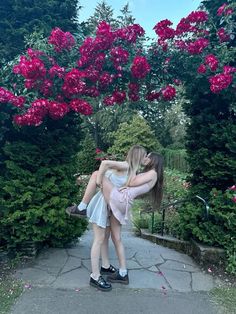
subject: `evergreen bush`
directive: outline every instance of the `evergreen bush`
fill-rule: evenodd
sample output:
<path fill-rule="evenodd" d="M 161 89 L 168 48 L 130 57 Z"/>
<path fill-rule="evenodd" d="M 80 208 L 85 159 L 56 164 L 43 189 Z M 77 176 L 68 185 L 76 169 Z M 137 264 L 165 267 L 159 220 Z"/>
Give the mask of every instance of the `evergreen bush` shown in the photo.
<path fill-rule="evenodd" d="M 144 147 L 149 151 L 160 151 L 161 146 L 147 122 L 143 117 L 139 116 L 134 116 L 133 120 L 129 123 L 122 123 L 117 131 L 113 135 L 114 141 L 112 147 L 108 148 L 108 153 L 112 154 L 121 155 L 125 156 L 131 146 L 136 145 L 140 145 Z"/>
<path fill-rule="evenodd" d="M 199 241 L 210 245 L 222 247 L 226 250 L 228 258 L 228 264 L 227 268 L 231 273 L 236 273 L 236 221 L 235 200 L 234 189 L 228 189 L 224 192 L 216 189 L 212 189 L 208 202 L 210 209 L 208 219 L 204 213 L 204 207 L 199 205 L 199 203 L 184 204 L 179 212 L 180 216 L 179 226 L 182 233 L 182 237 L 188 239 L 192 237 Z"/>
<path fill-rule="evenodd" d="M 80 236 L 86 228 L 87 222 L 80 219 L 75 220 L 68 217 L 65 212 L 65 208 L 70 205 L 73 201 L 77 201 L 78 188 L 75 184 L 75 180 L 73 175 L 77 170 L 77 156 L 80 133 L 75 119 L 68 115 L 64 120 L 57 121 L 49 120 L 44 124 L 36 128 L 32 127 L 22 128 L 18 130 L 13 129 L 5 135 L 5 143 L 3 147 L 3 162 L 1 166 L 0 183 L 0 195 L 1 237 L 6 248 L 16 250 L 20 248 L 29 241 L 36 243 L 47 244 L 51 246 L 62 246 Z"/>

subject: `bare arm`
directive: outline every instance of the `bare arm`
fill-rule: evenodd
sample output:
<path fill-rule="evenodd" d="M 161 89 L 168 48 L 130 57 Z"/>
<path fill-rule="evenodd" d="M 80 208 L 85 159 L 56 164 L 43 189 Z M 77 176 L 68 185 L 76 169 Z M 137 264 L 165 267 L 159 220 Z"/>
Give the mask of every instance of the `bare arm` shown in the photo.
<path fill-rule="evenodd" d="M 109 169 L 113 169 L 117 170 L 122 171 L 128 170 L 128 163 L 125 161 L 122 162 L 109 160 L 106 160 L 102 161 L 98 171 L 96 183 L 100 186 L 104 175 L 107 170 Z"/>
<path fill-rule="evenodd" d="M 157 173 L 153 170 L 151 170 L 145 173 L 142 173 L 137 175 L 130 181 L 129 186 L 134 186 L 132 187 L 143 185 L 143 184 L 156 181 L 157 177 Z"/>

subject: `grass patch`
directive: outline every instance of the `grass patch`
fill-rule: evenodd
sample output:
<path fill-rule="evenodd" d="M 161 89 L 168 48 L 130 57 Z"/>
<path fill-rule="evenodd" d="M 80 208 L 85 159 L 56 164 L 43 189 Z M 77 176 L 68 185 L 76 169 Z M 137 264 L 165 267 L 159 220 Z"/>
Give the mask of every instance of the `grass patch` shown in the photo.
<path fill-rule="evenodd" d="M 222 308 L 222 314 L 236 314 L 236 287 L 220 287 L 222 288 L 217 288 L 213 289 L 210 293 L 211 299 L 212 297 L 213 302 L 221 306 Z"/>
<path fill-rule="evenodd" d="M 14 278 L 13 278 L 12 274 L 13 268 L 12 269 L 12 264 L 6 262 L 2 263 L 0 261 L 0 314 L 5 314 L 9 313 L 11 307 L 15 302 L 22 292 L 23 288 L 22 283 Z"/>

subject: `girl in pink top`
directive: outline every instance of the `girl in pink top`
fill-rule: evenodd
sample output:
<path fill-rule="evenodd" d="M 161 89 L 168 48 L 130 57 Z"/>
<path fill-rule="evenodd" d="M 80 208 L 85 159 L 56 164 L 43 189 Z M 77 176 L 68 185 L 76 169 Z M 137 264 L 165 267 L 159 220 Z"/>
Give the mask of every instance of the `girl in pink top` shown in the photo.
<path fill-rule="evenodd" d="M 111 213 L 110 218 L 112 229 L 112 237 L 116 238 L 115 242 L 120 243 L 116 248 L 119 259 L 120 267 L 119 271 L 107 277 L 108 281 L 128 284 L 129 280 L 127 271 L 124 247 L 121 238 L 121 226 L 126 223 L 129 217 L 129 211 L 135 198 L 140 195 L 150 192 L 155 208 L 159 208 L 162 199 L 163 189 L 163 158 L 161 155 L 154 153 L 150 153 L 146 158 L 144 172 L 140 174 L 131 176 L 126 184 L 126 186 L 122 188 L 115 187 L 105 175 L 106 169 L 106 162 L 102 162 L 98 172 L 96 181 L 98 186 L 100 186 Z M 90 280 L 90 284 L 104 291 L 112 288 L 101 276 L 99 278 L 99 263 L 100 255 L 99 240 L 104 238 L 104 230 L 98 226 L 94 225 L 94 241 L 91 250 L 91 260 L 92 272 Z"/>

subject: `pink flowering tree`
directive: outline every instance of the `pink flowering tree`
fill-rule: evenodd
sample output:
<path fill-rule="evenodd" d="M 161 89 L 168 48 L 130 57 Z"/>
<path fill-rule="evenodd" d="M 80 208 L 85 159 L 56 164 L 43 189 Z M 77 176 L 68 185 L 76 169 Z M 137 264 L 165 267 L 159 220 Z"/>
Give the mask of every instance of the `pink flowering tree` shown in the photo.
<path fill-rule="evenodd" d="M 185 105 L 185 111 L 192 121 L 187 130 L 187 141 L 186 145 L 191 174 L 190 180 L 191 184 L 190 193 L 201 195 L 209 201 L 210 207 L 210 216 L 209 221 L 202 221 L 203 208 L 197 203 L 192 205 L 186 205 L 180 213 L 181 227 L 182 236 L 193 237 L 208 244 L 219 245 L 227 249 L 228 261 L 228 270 L 235 273 L 236 265 L 235 255 L 236 241 L 235 229 L 226 223 L 232 219 L 235 206 L 235 199 L 229 191 L 234 184 L 236 168 L 235 159 L 235 125 L 236 68 L 235 57 L 236 53 L 235 42 L 235 1 L 222 2 L 217 0 L 218 6 L 206 0 L 200 11 L 193 12 L 179 22 L 174 29 L 170 20 L 165 20 L 157 23 L 154 28 L 158 36 L 157 43 L 153 44 L 149 52 L 148 62 L 152 65 L 150 88 L 152 97 L 159 100 L 162 89 L 156 89 L 156 78 L 165 73 L 173 82 L 169 85 L 173 87 L 177 80 L 184 86 L 189 103 Z M 217 188 L 220 197 L 216 199 L 214 192 Z M 226 232 L 230 236 L 226 239 L 222 237 Z"/>
<path fill-rule="evenodd" d="M 233 162 L 226 162 L 227 159 L 233 160 L 232 127 L 235 114 L 233 95 L 235 95 L 235 26 L 233 22 L 235 18 L 235 4 L 231 1 L 221 5 L 213 12 L 204 7 L 182 19 L 174 29 L 170 20 L 159 21 L 154 27 L 157 37 L 154 43 L 146 49 L 143 48 L 144 30 L 140 25 L 136 24 L 114 29 L 103 20 L 98 26 L 94 37 L 76 38 L 71 34 L 55 27 L 42 49 L 30 48 L 14 65 L 11 74 L 5 79 L 6 84 L 0 88 L 0 102 L 7 131 L 5 133 L 2 163 L 4 173 L 6 167 L 10 177 L 16 175 L 11 166 L 5 159 L 35 150 L 40 146 L 39 157 L 45 157 L 37 168 L 40 170 L 50 160 L 58 162 L 57 175 L 52 184 L 55 189 L 55 194 L 59 192 L 55 187 L 61 177 L 60 165 L 77 154 L 80 135 L 81 118 L 92 119 L 99 112 L 109 107 L 120 108 L 129 103 L 152 103 L 169 102 L 175 98 L 178 90 L 177 86 L 182 85 L 190 102 L 185 109 L 192 122 L 188 130 L 188 141 L 187 145 L 192 176 L 192 192 L 209 193 L 213 187 L 224 189 L 233 184 Z M 10 190 L 1 192 L 4 205 L 13 214 L 16 206 L 10 202 Z M 22 145 L 18 145 L 18 151 L 13 151 L 17 140 L 29 139 L 28 151 L 23 149 Z M 25 213 L 33 197 L 21 193 L 28 201 L 27 205 L 22 201 L 17 205 Z M 64 214 L 64 207 L 69 204 L 69 199 L 65 197 L 63 205 L 53 196 L 53 202 Z M 46 142 L 50 143 L 57 152 L 56 156 L 44 154 Z M 66 193 L 71 187 L 68 182 L 74 168 L 70 166 L 70 171 L 65 170 L 68 181 L 64 184 L 67 188 Z M 52 224 L 56 218 L 55 207 L 51 206 Z M 45 223 L 48 216 L 46 209 L 43 215 Z M 50 234 L 50 238 L 56 232 L 56 228 Z M 32 160 L 31 169 L 37 162 Z M 7 237 L 11 238 L 11 228 Z M 12 117 L 14 128 L 10 125 Z M 9 142 L 13 143 L 11 147 L 7 146 Z M 48 242 L 48 236 L 42 239 Z M 71 235 L 75 231 L 71 227 Z M 59 234 L 57 240 L 63 235 Z M 6 224 L 10 221 L 6 219 Z"/>

